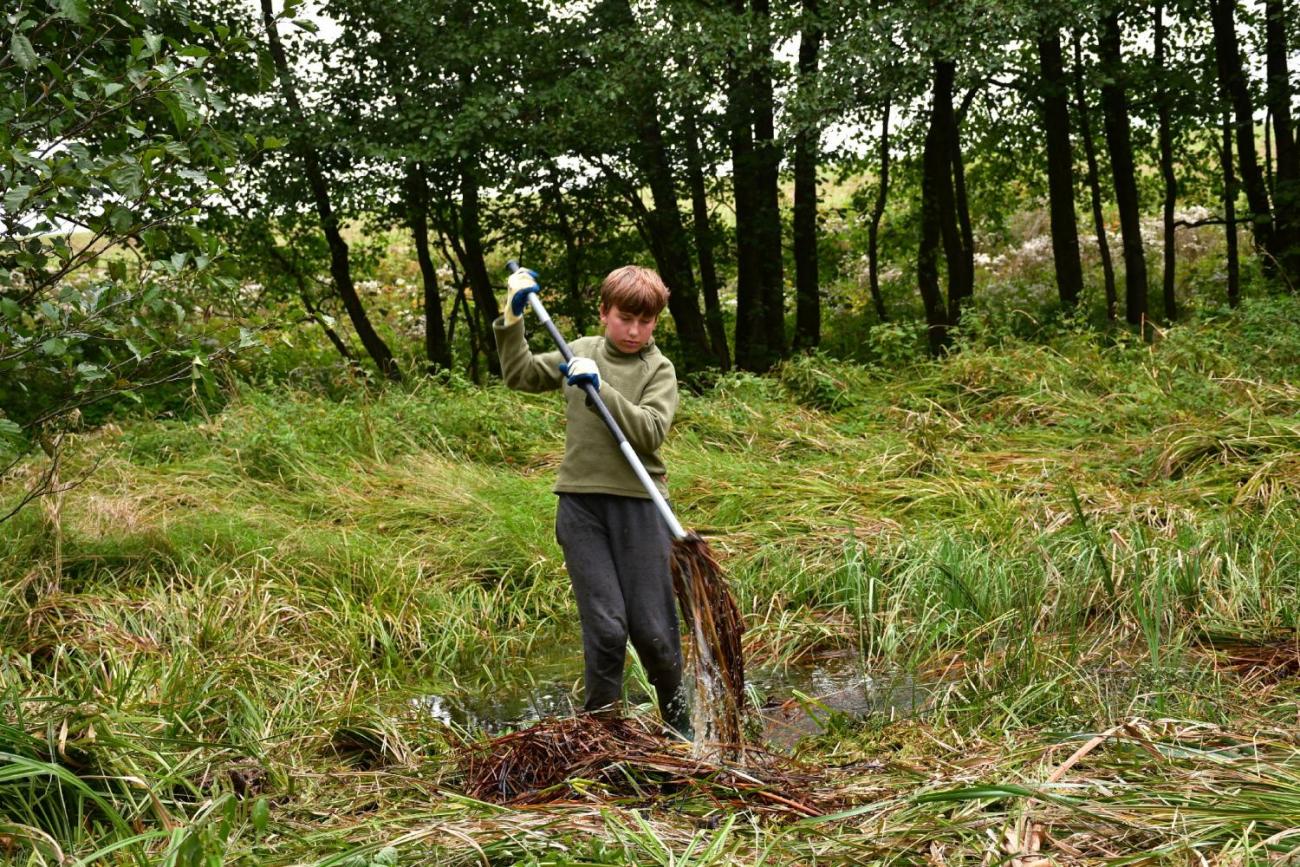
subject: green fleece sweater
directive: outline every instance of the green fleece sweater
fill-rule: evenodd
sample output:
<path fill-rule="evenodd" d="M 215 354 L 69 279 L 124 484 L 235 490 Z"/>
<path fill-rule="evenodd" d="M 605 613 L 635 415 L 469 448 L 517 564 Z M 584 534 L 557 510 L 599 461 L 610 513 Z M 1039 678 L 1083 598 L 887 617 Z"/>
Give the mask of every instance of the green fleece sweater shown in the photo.
<path fill-rule="evenodd" d="M 635 354 L 624 353 L 602 336 L 582 337 L 569 345 L 575 355 L 595 359 L 601 380 L 600 396 L 663 495 L 667 496 L 666 468 L 659 453 L 679 403 L 674 366 L 651 341 Z M 649 498 L 595 409 L 587 407 L 585 390 L 566 387 L 566 447 L 554 491 L 558 493 L 598 493 Z M 501 317 L 493 324 L 504 380 L 509 387 L 530 393 L 560 388 L 565 381 L 557 366 L 564 361 L 559 350 L 533 354 L 526 343 L 522 321 L 507 327 Z"/>

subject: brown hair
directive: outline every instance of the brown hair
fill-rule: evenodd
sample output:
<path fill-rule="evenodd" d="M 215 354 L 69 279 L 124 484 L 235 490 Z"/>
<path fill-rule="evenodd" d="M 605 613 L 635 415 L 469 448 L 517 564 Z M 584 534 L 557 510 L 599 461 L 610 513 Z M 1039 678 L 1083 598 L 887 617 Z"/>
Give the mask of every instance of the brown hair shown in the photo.
<path fill-rule="evenodd" d="M 603 313 L 616 306 L 622 311 L 638 316 L 657 316 L 667 304 L 669 291 L 658 274 L 650 269 L 633 265 L 628 265 L 615 269 L 606 276 L 600 287 L 600 308 Z"/>

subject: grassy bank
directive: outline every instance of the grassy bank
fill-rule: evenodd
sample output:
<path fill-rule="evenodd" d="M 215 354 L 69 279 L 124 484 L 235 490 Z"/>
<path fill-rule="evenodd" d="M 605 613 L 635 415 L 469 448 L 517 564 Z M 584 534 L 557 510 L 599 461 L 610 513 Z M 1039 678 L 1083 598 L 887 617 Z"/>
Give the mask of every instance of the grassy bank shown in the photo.
<path fill-rule="evenodd" d="M 552 530 L 554 470 L 563 452 L 558 401 L 448 381 L 326 399 L 304 391 L 243 387 L 212 417 L 134 423 L 77 437 L 63 477 L 94 469 L 83 484 L 0 525 L 0 686 L 1 849 L 21 864 L 96 857 L 123 863 L 426 863 L 654 863 L 867 861 L 946 864 L 1120 861 L 1266 863 L 1296 854 L 1300 796 L 1295 667 L 1300 598 L 1300 303 L 1282 299 L 1172 330 L 1154 346 L 1067 329 L 1049 345 L 988 341 L 936 362 L 886 370 L 801 358 L 767 377 L 733 376 L 684 399 L 667 452 L 674 500 L 685 525 L 704 531 L 722 555 L 747 621 L 750 666 L 779 671 L 831 652 L 854 654 L 868 672 L 900 672 L 931 685 L 932 699 L 914 720 L 827 716 L 824 734 L 798 745 L 827 816 L 790 822 L 727 806 L 725 793 L 577 784 L 570 805 L 534 811 L 497 808 L 461 797 L 455 732 L 414 698 L 505 693 L 527 683 L 538 661 L 570 657 L 568 679 L 579 679 L 576 615 Z"/>

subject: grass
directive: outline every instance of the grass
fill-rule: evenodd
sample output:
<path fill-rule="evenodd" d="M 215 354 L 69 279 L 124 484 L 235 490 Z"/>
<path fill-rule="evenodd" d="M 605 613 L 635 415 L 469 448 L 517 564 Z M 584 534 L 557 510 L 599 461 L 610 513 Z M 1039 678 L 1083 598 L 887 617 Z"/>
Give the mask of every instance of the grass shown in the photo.
<path fill-rule="evenodd" d="M 828 651 L 855 653 L 866 670 L 900 672 L 928 684 L 930 700 L 914 720 L 829 716 L 823 733 L 797 748 L 837 809 L 821 818 L 779 823 L 692 793 L 641 795 L 590 784 L 569 805 L 533 811 L 497 808 L 460 795 L 455 729 L 422 709 L 415 697 L 508 694 L 528 685 L 535 664 L 569 661 L 571 681 L 579 678 L 576 615 L 553 534 L 551 482 L 564 445 L 556 400 L 450 381 L 325 397 L 286 388 L 242 388 L 209 420 L 137 421 L 77 437 L 68 472 L 100 459 L 100 469 L 55 510 L 31 507 L 0 529 L 0 804 L 0 850 L 15 863 L 733 863 L 1202 863 L 1281 863 L 1296 856 L 1300 787 L 1295 678 L 1230 663 L 1224 647 L 1295 643 L 1300 559 L 1300 304 L 1283 298 L 1183 325 L 1152 346 L 1066 328 L 1048 345 L 977 334 L 952 358 L 887 370 L 803 357 L 762 378 L 728 375 L 701 394 L 686 394 L 667 451 L 675 505 L 687 526 L 704 531 L 723 559 L 746 619 L 749 666 L 792 669 Z"/>

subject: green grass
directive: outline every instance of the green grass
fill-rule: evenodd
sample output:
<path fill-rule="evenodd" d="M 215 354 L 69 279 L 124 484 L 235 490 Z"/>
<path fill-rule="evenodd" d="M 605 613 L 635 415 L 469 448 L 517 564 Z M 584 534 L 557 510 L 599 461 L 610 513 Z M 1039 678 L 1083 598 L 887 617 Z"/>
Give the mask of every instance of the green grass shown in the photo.
<path fill-rule="evenodd" d="M 1300 616 L 1300 303 L 1282 298 L 1178 327 L 1155 345 L 1065 328 L 1047 345 L 986 333 L 946 360 L 885 369 L 803 357 L 762 378 L 732 374 L 700 394 L 685 394 L 667 451 L 674 502 L 685 525 L 705 531 L 722 557 L 747 620 L 749 664 L 779 670 L 829 651 L 854 651 L 869 671 L 903 672 L 930 685 L 933 698 L 915 721 L 836 718 L 798 750 L 843 807 L 839 817 L 780 824 L 678 795 L 643 803 L 591 796 L 587 803 L 544 811 L 504 810 L 457 796 L 456 733 L 412 704 L 414 696 L 509 693 L 529 683 L 531 661 L 570 659 L 571 679 L 580 677 L 577 619 L 552 527 L 554 470 L 563 452 L 561 408 L 553 395 L 533 397 L 451 381 L 326 397 L 282 387 L 243 388 L 210 420 L 134 422 L 77 437 L 68 470 L 102 463 L 59 507 L 34 505 L 0 529 L 0 811 L 0 850 L 20 864 L 103 857 L 111 863 L 762 863 L 865 862 L 974 864 L 1040 849 L 1064 861 L 1137 858 L 1153 863 L 1265 863 L 1295 852 L 1300 766 L 1294 738 L 1296 682 L 1232 669 L 1213 642 L 1293 638 Z M 1087 739 L 1132 719 L 1061 775 L 1049 776 Z"/>

